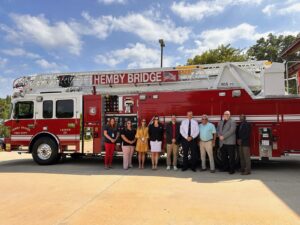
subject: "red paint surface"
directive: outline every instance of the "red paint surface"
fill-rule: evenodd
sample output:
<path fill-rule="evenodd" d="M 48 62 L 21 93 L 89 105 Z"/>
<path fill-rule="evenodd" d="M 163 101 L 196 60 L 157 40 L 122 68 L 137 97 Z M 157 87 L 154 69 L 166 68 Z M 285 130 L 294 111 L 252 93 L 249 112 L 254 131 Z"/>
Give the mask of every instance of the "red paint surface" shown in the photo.
<path fill-rule="evenodd" d="M 170 116 L 175 113 L 178 116 L 184 117 L 187 111 L 193 111 L 194 115 L 199 116 L 203 114 L 218 116 L 220 120 L 224 111 L 230 110 L 232 115 L 238 115 L 242 114 L 249 115 L 277 115 L 277 121 L 273 122 L 264 121 L 256 122 L 252 122 L 251 150 L 252 155 L 259 156 L 259 135 L 258 131 L 259 127 L 270 127 L 273 133 L 278 139 L 278 150 L 273 150 L 273 156 L 279 156 L 288 150 L 300 150 L 300 145 L 298 132 L 300 129 L 300 122 L 296 121 L 282 122 L 283 115 L 290 114 L 300 114 L 300 98 L 293 98 L 260 99 L 254 100 L 242 89 L 240 97 L 232 97 L 232 90 L 201 90 L 203 91 L 169 92 L 157 92 L 141 93 L 146 95 L 146 100 L 139 100 L 139 95 L 131 96 L 134 100 L 135 104 L 133 108 L 133 113 L 137 113 L 139 122 L 144 117 L 148 123 L 154 115 L 159 115 L 162 119 L 165 116 Z M 75 119 L 66 120 L 62 119 L 53 119 L 49 120 L 28 120 L 10 121 L 6 122 L 6 126 L 11 126 L 13 129 L 12 134 L 22 133 L 34 135 L 42 131 L 44 126 L 48 126 L 48 131 L 56 135 L 65 134 L 76 135 L 80 135 L 80 119 Z M 84 96 L 84 122 L 85 126 L 91 126 L 97 129 L 97 136 L 95 139 L 94 153 L 99 153 L 101 148 L 100 144 L 102 136 L 101 123 L 103 109 L 101 109 L 101 95 Z M 11 141 L 12 146 L 23 145 L 29 145 L 29 141 L 18 141 L 20 142 Z M 68 123 L 76 123 L 75 128 L 66 130 Z M 33 123 L 35 124 L 34 128 L 29 130 L 24 128 Z M 225 92 L 226 96 L 222 97 L 218 96 L 220 92 Z M 89 113 L 91 107 L 95 107 L 95 113 Z M 152 95 L 158 95 L 158 99 L 154 99 Z M 70 142 L 64 142 L 60 144 L 70 144 Z M 71 142 L 78 145 L 78 141 Z"/>

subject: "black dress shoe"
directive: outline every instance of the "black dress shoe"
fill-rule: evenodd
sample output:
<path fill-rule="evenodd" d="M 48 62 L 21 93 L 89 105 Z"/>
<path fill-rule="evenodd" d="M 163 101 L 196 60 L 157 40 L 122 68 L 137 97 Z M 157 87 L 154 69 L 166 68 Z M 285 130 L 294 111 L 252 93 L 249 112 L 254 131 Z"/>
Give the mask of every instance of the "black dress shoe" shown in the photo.
<path fill-rule="evenodd" d="M 195 168 L 191 168 L 192 171 L 195 172 L 196 172 L 196 169 Z"/>
<path fill-rule="evenodd" d="M 230 171 L 229 174 L 234 174 L 236 172 L 234 171 Z"/>
<path fill-rule="evenodd" d="M 183 168 L 180 170 L 185 171 L 187 170 L 187 168 Z"/>
<path fill-rule="evenodd" d="M 240 174 L 242 175 L 250 175 L 252 173 L 248 171 L 249 172 L 244 172 Z"/>

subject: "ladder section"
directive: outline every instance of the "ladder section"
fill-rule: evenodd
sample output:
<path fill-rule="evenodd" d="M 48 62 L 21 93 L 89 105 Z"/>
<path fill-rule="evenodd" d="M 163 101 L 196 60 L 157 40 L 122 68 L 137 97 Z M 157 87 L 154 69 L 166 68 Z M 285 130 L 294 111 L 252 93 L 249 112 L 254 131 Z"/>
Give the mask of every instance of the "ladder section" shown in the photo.
<path fill-rule="evenodd" d="M 81 91 L 84 93 L 91 93 L 93 90 L 101 93 L 123 93 L 130 92 L 134 93 L 153 90 L 162 91 L 204 89 L 244 88 L 251 96 L 264 95 L 268 95 L 264 87 L 265 83 L 270 81 L 266 80 L 265 75 L 272 74 L 271 79 L 275 78 L 274 73 L 276 76 L 276 84 L 281 86 L 281 72 L 283 76 L 284 66 L 280 63 L 271 63 L 267 61 L 251 61 L 247 62 L 234 62 L 187 66 L 179 66 L 170 68 L 139 69 L 135 70 L 107 71 L 84 72 L 68 73 L 41 74 L 22 77 L 14 81 L 14 91 L 18 96 L 18 93 L 29 94 Z M 275 87 L 271 90 L 272 94 L 282 94 L 282 88 Z M 154 90 L 153 85 L 157 85 Z M 280 93 L 275 91 L 280 89 Z M 284 88 L 284 80 L 282 84 Z"/>

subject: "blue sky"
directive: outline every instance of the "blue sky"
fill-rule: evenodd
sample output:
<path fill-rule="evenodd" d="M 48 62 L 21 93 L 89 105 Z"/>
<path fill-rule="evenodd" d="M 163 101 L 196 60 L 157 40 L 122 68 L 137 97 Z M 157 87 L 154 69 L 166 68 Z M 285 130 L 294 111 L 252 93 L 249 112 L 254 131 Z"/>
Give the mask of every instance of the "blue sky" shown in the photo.
<path fill-rule="evenodd" d="M 265 36 L 271 32 L 275 34 L 291 34 L 296 35 L 300 30 L 300 0 L 287 0 L 283 1 L 269 0 L 167 0 L 161 1 L 139 0 L 90 0 L 86 1 L 76 0 L 57 1 L 43 0 L 0 0 L 0 98 L 11 93 L 12 81 L 18 77 L 29 74 L 52 72 L 106 70 L 135 68 L 158 67 L 160 63 L 160 47 L 157 39 L 164 38 L 166 45 L 164 52 L 164 66 L 171 66 L 185 63 L 188 58 L 221 44 L 231 44 L 235 47 L 246 49 L 259 38 Z"/>

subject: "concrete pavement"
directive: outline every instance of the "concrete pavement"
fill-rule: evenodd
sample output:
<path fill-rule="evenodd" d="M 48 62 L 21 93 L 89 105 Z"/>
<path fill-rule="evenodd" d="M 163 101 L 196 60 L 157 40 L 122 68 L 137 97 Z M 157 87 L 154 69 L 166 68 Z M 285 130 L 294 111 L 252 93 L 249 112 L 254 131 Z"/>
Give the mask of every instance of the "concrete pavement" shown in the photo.
<path fill-rule="evenodd" d="M 160 162 L 161 168 L 157 171 L 152 171 L 149 166 L 144 171 L 136 168 L 126 171 L 122 170 L 122 164 L 119 159 L 115 164 L 115 168 L 108 171 L 103 169 L 103 161 L 99 159 L 66 160 L 66 162 L 50 166 L 39 166 L 34 163 L 30 155 L 18 155 L 14 153 L 0 152 L 0 224 L 6 225 L 15 224 L 29 225 L 40 224 L 58 225 L 81 224 L 140 224 L 176 224 L 190 225 L 207 224 L 219 225 L 228 224 L 276 224 L 281 225 L 300 224 L 300 159 L 278 160 L 268 163 L 255 163 L 252 176 L 231 175 L 219 172 L 212 174 L 208 172 L 176 171 L 165 171 L 164 162 Z"/>

